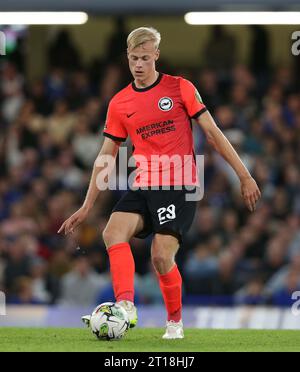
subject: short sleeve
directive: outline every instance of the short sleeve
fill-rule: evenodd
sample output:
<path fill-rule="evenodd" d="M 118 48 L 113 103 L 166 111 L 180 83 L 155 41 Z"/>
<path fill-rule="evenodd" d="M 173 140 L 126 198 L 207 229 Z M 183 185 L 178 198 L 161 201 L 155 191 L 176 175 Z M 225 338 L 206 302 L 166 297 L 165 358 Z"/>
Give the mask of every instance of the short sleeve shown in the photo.
<path fill-rule="evenodd" d="M 205 106 L 199 93 L 193 84 L 189 81 L 181 77 L 180 82 L 180 87 L 182 99 L 188 113 L 190 117 L 195 119 L 199 117 L 203 112 L 207 111 L 206 106 Z"/>
<path fill-rule="evenodd" d="M 116 141 L 120 141 L 121 142 L 126 141 L 127 135 L 128 137 L 127 131 L 122 122 L 121 119 L 120 115 L 117 110 L 115 101 L 111 100 L 108 108 L 105 125 L 104 126 L 103 135 Z"/>

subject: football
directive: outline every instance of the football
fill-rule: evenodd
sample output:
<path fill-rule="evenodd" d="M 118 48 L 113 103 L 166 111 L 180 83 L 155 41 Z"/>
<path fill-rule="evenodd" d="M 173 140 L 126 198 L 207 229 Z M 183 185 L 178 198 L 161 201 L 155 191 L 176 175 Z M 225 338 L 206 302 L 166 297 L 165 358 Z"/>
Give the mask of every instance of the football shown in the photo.
<path fill-rule="evenodd" d="M 90 322 L 90 326 L 93 333 L 99 340 L 120 340 L 125 334 L 129 328 L 129 320 L 127 312 L 119 305 L 115 303 L 111 302 L 107 302 L 99 305 L 95 308 L 91 316 Z"/>

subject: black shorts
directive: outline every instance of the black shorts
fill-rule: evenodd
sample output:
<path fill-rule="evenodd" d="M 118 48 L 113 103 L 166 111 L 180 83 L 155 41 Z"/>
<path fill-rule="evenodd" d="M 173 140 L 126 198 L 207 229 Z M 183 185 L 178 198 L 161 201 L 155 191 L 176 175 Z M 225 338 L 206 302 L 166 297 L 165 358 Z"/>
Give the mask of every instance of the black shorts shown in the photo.
<path fill-rule="evenodd" d="M 139 214 L 143 217 L 144 223 L 144 229 L 135 236 L 139 238 L 145 238 L 152 233 L 156 233 L 169 234 L 177 237 L 180 243 L 189 229 L 193 221 L 196 208 L 196 201 L 186 201 L 186 194 L 196 192 L 193 190 L 189 191 L 183 188 L 182 190 L 174 190 L 174 188 L 170 190 L 147 190 L 139 189 L 134 191 L 130 190 L 123 195 L 123 196 L 115 206 L 112 212 L 130 212 Z"/>

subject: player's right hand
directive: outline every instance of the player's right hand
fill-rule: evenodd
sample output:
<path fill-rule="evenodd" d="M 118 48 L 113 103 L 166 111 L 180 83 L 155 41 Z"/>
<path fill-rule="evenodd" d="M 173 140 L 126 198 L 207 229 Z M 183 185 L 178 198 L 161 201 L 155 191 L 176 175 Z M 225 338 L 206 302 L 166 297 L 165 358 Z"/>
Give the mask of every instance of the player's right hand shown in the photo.
<path fill-rule="evenodd" d="M 70 233 L 73 233 L 75 228 L 76 228 L 84 221 L 88 214 L 88 210 L 83 207 L 82 207 L 77 211 L 64 222 L 61 226 L 58 231 L 58 233 L 61 233 L 63 230 L 65 234 L 66 235 Z"/>

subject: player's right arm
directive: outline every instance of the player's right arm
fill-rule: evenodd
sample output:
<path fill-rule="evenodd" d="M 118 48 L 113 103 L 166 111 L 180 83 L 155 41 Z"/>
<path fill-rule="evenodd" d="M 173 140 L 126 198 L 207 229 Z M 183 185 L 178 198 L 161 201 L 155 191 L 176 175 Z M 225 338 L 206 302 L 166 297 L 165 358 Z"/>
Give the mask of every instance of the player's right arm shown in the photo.
<path fill-rule="evenodd" d="M 94 163 L 93 169 L 90 181 L 88 190 L 83 205 L 72 215 L 63 223 L 58 231 L 59 234 L 64 231 L 65 235 L 71 232 L 72 233 L 76 227 L 78 227 L 86 218 L 89 212 L 93 206 L 101 189 L 101 185 L 96 184 L 98 174 L 104 170 L 107 166 L 107 164 L 103 166 L 100 165 L 99 158 L 104 157 L 110 156 L 115 161 L 119 148 L 120 142 L 113 140 L 110 138 L 105 138 L 104 142 L 100 151 Z M 109 171 L 108 174 L 109 177 Z"/>
<path fill-rule="evenodd" d="M 113 168 L 105 162 L 105 158 L 110 157 L 110 160 L 115 161 L 118 151 L 121 142 L 125 141 L 127 137 L 127 131 L 123 123 L 122 116 L 119 111 L 119 107 L 118 100 L 114 97 L 110 102 L 108 109 L 107 116 L 103 132 L 105 139 L 99 154 L 95 161 L 89 186 L 85 200 L 81 208 L 64 222 L 58 231 L 58 233 L 63 231 L 67 234 L 74 231 L 75 228 L 80 225 L 87 216 L 90 210 L 93 206 L 100 190 L 105 189 L 101 184 L 97 185 L 95 181 L 104 182 L 107 180 L 101 181 L 101 177 L 98 178 L 99 173 L 104 171 L 107 166 L 106 175 L 109 176 Z M 104 158 L 104 162 L 100 160 Z M 100 165 L 105 163 L 105 166 Z"/>

